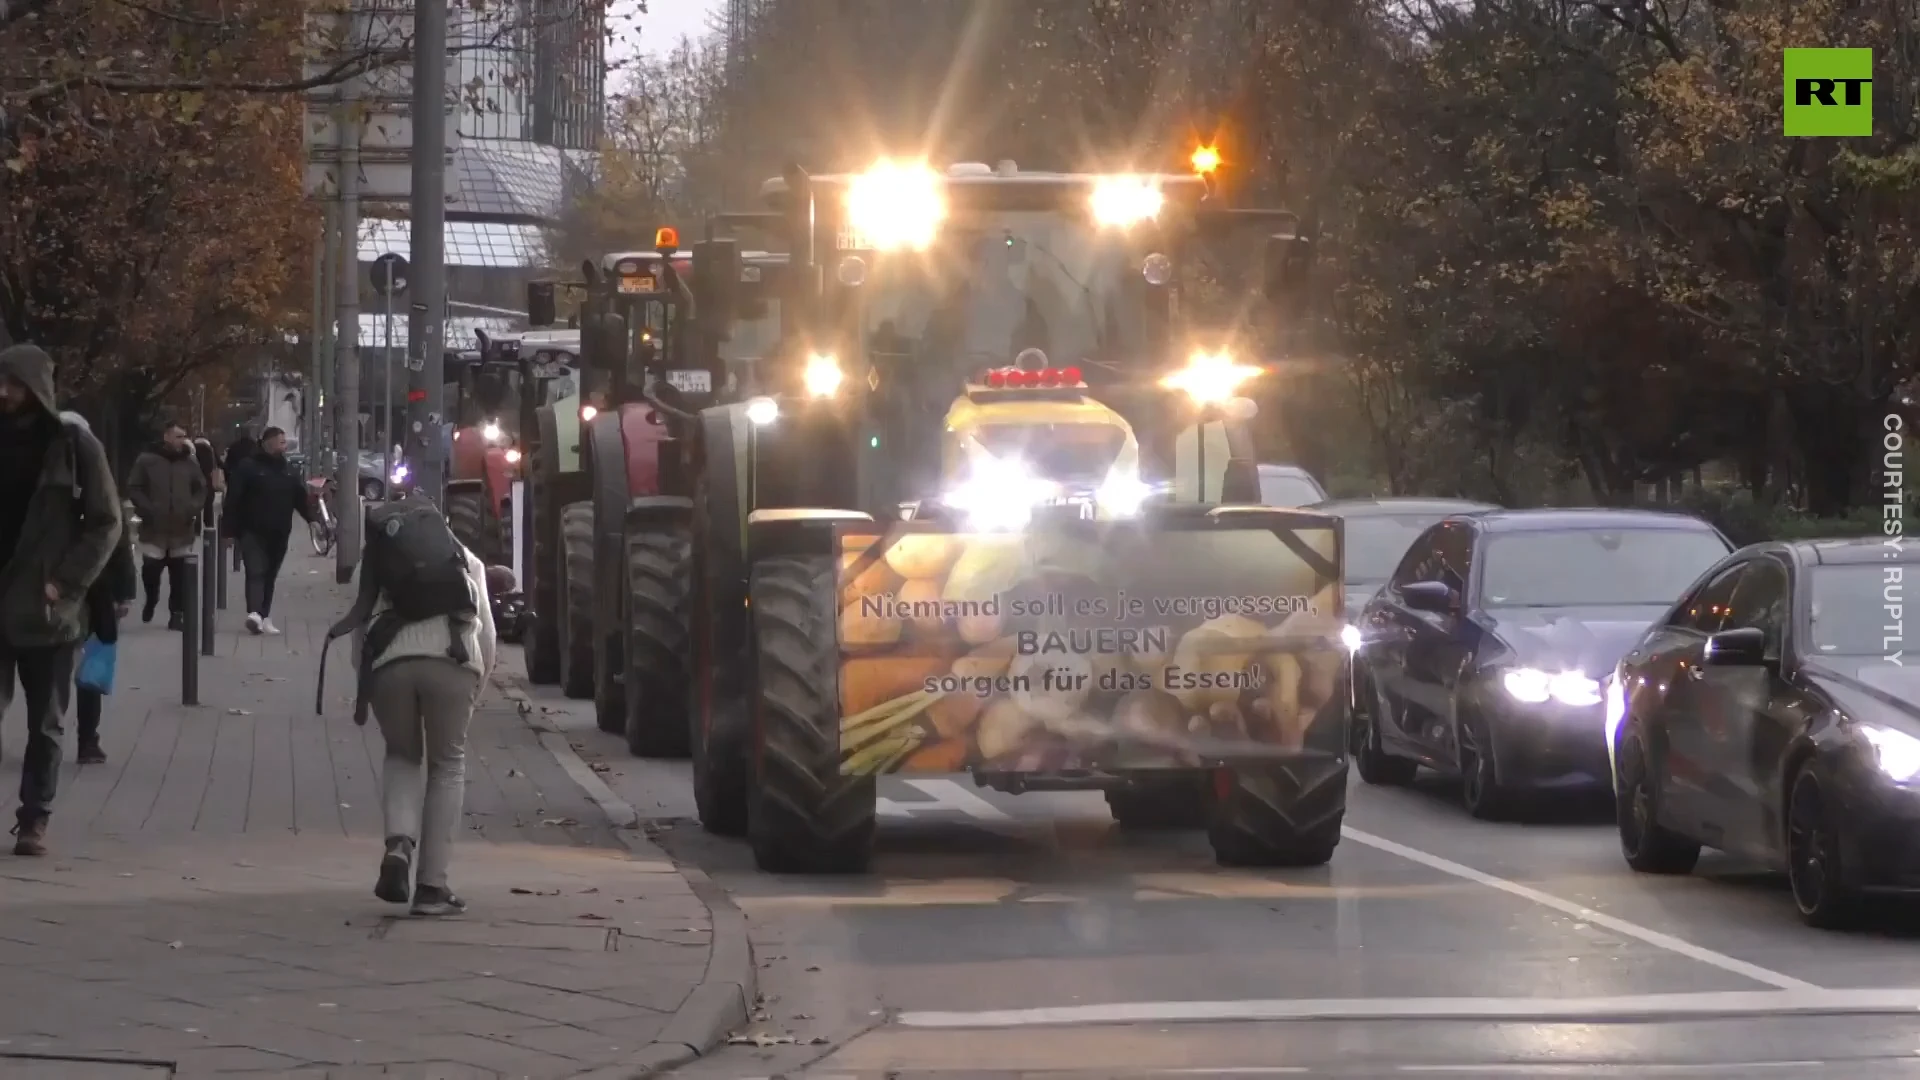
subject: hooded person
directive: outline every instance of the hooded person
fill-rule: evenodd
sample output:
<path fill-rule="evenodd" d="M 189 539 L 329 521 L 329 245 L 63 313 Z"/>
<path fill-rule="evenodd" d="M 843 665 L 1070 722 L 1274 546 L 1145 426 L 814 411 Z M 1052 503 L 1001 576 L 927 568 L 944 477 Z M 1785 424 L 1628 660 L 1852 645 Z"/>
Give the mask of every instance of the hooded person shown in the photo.
<path fill-rule="evenodd" d="M 142 559 L 141 575 L 146 593 L 141 619 L 151 623 L 158 605 L 163 571 L 168 581 L 169 630 L 184 630 L 186 574 L 186 559 L 194 554 L 202 533 L 202 515 L 209 503 L 209 483 L 183 425 L 168 423 L 160 443 L 139 455 L 128 475 L 125 494 L 139 517 L 138 549 Z"/>
<path fill-rule="evenodd" d="M 52 361 L 46 352 L 32 345 L 15 345 L 0 352 L 0 714 L 11 702 L 17 681 L 25 706 L 28 729 L 14 833 L 16 855 L 42 856 L 62 759 L 62 720 L 70 703 L 81 644 L 90 630 L 89 593 L 109 561 L 122 533 L 120 499 L 103 448 L 85 425 L 64 420 L 56 407 Z"/>
<path fill-rule="evenodd" d="M 287 552 L 294 515 L 311 523 L 315 518 L 305 480 L 290 468 L 285 456 L 287 438 L 284 430 L 271 426 L 264 431 L 253 454 L 228 475 L 229 488 L 223 510 L 222 535 L 236 542 L 245 573 L 247 609 L 246 625 L 252 634 L 280 634 L 270 619 L 275 583 Z"/>

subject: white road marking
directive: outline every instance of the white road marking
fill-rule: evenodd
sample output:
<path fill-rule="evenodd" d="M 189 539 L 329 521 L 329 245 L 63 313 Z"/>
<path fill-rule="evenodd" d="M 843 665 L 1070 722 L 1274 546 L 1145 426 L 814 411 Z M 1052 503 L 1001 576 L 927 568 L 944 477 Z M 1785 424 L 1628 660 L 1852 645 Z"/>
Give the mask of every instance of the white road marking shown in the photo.
<path fill-rule="evenodd" d="M 1000 1028 L 1170 1022 L 1242 1022 L 1338 1020 L 1443 1020 L 1536 1022 L 1611 1022 L 1706 1017 L 1744 1018 L 1781 1015 L 1893 1015 L 1920 1013 L 1920 988 L 1808 990 L 1785 990 L 1653 994 L 1575 998 L 1436 997 L 1337 999 L 1262 999 L 1231 1001 L 1166 1001 L 979 1011 L 907 1011 L 896 1017 L 900 1026 L 918 1028 Z"/>
<path fill-rule="evenodd" d="M 1460 863 L 1346 826 L 1343 837 L 1466 881 L 1473 882 L 1548 908 L 1683 957 L 1786 991 L 1811 991 L 1821 989 L 1814 984 L 1694 944 L 1674 936 L 1587 907 L 1522 884 L 1488 874 Z"/>
<path fill-rule="evenodd" d="M 1825 1066 L 1830 1062 L 1808 1060 L 1804 1061 L 1787 1061 L 1662 1064 L 1533 1064 L 1508 1063 L 1492 1064 L 1405 1065 L 1395 1066 L 1394 1072 L 1424 1074 L 1522 1075 L 1531 1076 L 1634 1076 L 1687 1075 L 1745 1069 L 1802 1069 Z"/>
<path fill-rule="evenodd" d="M 937 778 L 933 779 L 909 779 L 904 782 L 929 797 L 930 801 L 898 801 L 886 798 L 877 798 L 877 812 L 881 817 L 912 818 L 921 813 L 944 812 L 957 812 L 979 820 L 998 821 L 1011 820 L 1010 816 L 987 800 L 952 779 Z"/>

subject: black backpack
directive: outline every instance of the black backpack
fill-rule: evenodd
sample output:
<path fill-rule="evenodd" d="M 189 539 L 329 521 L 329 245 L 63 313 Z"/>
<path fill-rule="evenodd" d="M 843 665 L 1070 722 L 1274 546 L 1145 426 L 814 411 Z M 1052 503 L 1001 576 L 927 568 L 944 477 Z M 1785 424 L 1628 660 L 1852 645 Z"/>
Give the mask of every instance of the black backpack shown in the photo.
<path fill-rule="evenodd" d="M 465 551 L 437 506 L 428 499 L 407 498 L 382 504 L 368 511 L 363 573 L 371 574 L 394 612 L 403 622 L 417 622 L 439 617 L 452 619 L 477 618 L 478 614 Z"/>

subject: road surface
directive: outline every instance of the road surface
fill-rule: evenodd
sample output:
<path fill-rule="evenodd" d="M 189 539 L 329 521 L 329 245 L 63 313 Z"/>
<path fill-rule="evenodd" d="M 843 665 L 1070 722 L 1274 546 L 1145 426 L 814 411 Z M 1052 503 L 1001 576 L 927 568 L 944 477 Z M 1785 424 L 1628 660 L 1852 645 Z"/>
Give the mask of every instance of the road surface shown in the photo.
<path fill-rule="evenodd" d="M 1426 779 L 1407 791 L 1354 786 L 1344 839 L 1330 867 L 1302 871 L 1234 872 L 1217 868 L 1198 833 L 1121 834 L 1097 793 L 1004 795 L 975 788 L 965 777 L 882 781 L 880 848 L 871 874 L 838 880 L 758 875 L 743 844 L 707 836 L 694 821 L 685 763 L 633 760 L 618 739 L 593 731 L 588 708 L 571 702 L 556 722 L 676 858 L 704 869 L 750 917 L 766 1003 L 752 1036 L 674 1074 L 692 1080 L 789 1076 L 809 1080 L 1163 1076 L 1797 1076 L 1920 1077 L 1920 920 L 1896 910 L 1873 931 L 1838 935 L 1802 927 L 1781 882 L 1709 856 L 1694 876 L 1666 880 L 1634 875 L 1623 866 L 1603 801 L 1523 825 L 1470 820 L 1444 782 Z"/>

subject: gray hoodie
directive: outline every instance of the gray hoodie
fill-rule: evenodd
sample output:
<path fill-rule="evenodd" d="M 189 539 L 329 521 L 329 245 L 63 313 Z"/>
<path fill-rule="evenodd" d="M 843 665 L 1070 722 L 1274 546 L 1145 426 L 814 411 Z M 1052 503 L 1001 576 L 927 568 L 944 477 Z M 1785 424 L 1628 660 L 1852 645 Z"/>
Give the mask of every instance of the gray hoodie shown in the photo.
<path fill-rule="evenodd" d="M 31 497 L 14 555 L 0 569 L 0 635 L 14 649 L 80 642 L 88 632 L 86 595 L 110 559 L 122 531 L 120 499 L 102 446 L 85 425 L 68 422 L 58 411 L 53 386 L 53 366 L 48 354 L 33 345 L 15 345 L 0 352 L 0 373 L 24 384 L 47 414 L 60 420 L 42 463 L 39 483 Z M 59 587 L 59 601 L 49 604 L 44 591 L 50 582 Z"/>

